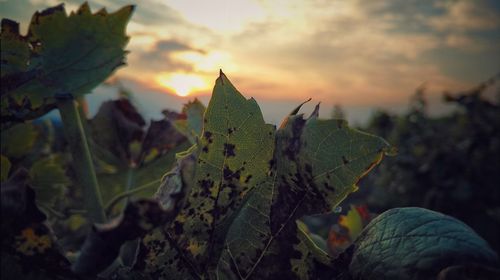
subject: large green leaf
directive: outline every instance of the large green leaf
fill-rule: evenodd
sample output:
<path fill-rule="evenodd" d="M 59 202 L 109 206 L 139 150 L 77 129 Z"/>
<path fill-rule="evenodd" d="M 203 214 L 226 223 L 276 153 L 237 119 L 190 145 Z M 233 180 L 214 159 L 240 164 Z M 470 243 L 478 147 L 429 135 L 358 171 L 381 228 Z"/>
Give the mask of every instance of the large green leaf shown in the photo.
<path fill-rule="evenodd" d="M 436 212 L 421 208 L 412 207 L 408 208 L 396 208 L 385 212 L 373 220 L 363 231 L 355 243 L 355 247 L 349 269 L 354 279 L 435 279 L 440 271 L 450 266 L 474 264 L 497 266 L 499 262 L 497 254 L 489 247 L 487 243 L 465 224 L 455 218 Z"/>
<path fill-rule="evenodd" d="M 258 278 L 274 278 L 288 273 L 287 277 L 292 278 L 296 276 L 296 272 L 303 277 L 318 278 L 316 267 L 304 267 L 303 262 L 297 261 L 310 254 L 300 245 L 295 220 L 303 216 L 327 212 L 334 208 L 350 193 L 356 190 L 356 183 L 362 176 L 381 160 L 384 151 L 387 147 L 386 142 L 379 138 L 348 128 L 344 120 L 317 120 L 317 108 L 310 118 L 306 120 L 300 115 L 291 115 L 277 132 L 274 162 L 276 167 L 270 170 L 272 179 L 267 181 L 242 208 L 241 217 L 237 217 L 232 224 L 225 241 L 226 247 L 219 265 L 220 273 L 225 273 L 230 278 L 246 278 L 254 274 Z M 325 259 L 320 254 L 317 259 Z"/>
<path fill-rule="evenodd" d="M 77 96 L 88 93 L 96 86 L 107 78 L 118 67 L 124 64 L 125 48 L 129 38 L 125 34 L 125 28 L 133 10 L 133 6 L 126 6 L 116 12 L 109 14 L 103 9 L 92 15 L 86 2 L 75 12 L 67 16 L 63 4 L 34 14 L 28 29 L 28 34 L 24 36 L 20 35 L 18 24 L 10 20 L 2 19 L 2 47 L 1 51 L 2 61 L 1 67 L 2 71 L 1 104 L 2 124 L 7 124 L 37 117 L 47 112 L 55 107 L 55 95 L 60 94 L 70 94 Z"/>
<path fill-rule="evenodd" d="M 295 222 L 299 217 L 330 211 L 351 192 L 355 191 L 358 180 L 380 161 L 388 145 L 383 139 L 349 128 L 343 120 L 318 120 L 319 105 L 308 119 L 296 114 L 300 106 L 288 117 L 277 132 L 273 126 L 264 123 L 259 107 L 253 99 L 246 100 L 234 87 L 222 72 L 216 83 L 211 100 L 204 116 L 204 126 L 201 138 L 191 152 L 196 158 L 195 177 L 183 185 L 187 194 L 184 205 L 179 205 L 179 213 L 175 220 L 164 228 L 159 228 L 143 238 L 141 255 L 146 258 L 135 267 L 156 277 L 175 278 L 213 278 L 234 279 L 312 278 L 321 277 L 331 262 L 326 253 L 314 245 Z M 174 179 L 176 173 L 169 173 L 171 185 L 165 184 L 163 193 L 178 194 L 180 179 Z M 167 201 L 179 197 L 162 197 L 163 204 L 173 205 Z"/>
<path fill-rule="evenodd" d="M 192 186 L 183 208 L 165 233 L 174 241 L 166 245 L 172 248 L 159 253 L 155 266 L 146 269 L 154 271 L 161 270 L 170 277 L 184 277 L 207 266 L 210 261 L 214 262 L 213 254 L 217 254 L 220 249 L 214 246 L 223 234 L 217 232 L 240 205 L 246 193 L 267 179 L 268 163 L 272 159 L 274 132 L 274 126 L 265 124 L 259 108 L 254 99 L 247 100 L 238 92 L 225 76 L 221 75 L 216 83 L 212 98 L 204 116 L 204 130 L 195 153 L 197 157 L 197 164 Z M 169 270 L 175 266 L 186 267 L 185 262 L 201 264 L 191 270 Z M 175 263 L 168 268 L 163 267 L 163 263 Z M 163 237 L 163 232 L 157 234 Z"/>

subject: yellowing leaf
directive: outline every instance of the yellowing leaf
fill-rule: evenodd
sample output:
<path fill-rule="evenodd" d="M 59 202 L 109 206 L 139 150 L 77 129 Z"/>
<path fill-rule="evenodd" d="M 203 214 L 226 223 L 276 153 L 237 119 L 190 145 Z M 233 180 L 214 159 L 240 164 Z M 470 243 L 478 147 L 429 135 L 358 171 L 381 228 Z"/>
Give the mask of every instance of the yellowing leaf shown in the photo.
<path fill-rule="evenodd" d="M 339 219 L 339 224 L 343 226 L 348 229 L 349 233 L 350 240 L 355 240 L 356 238 L 361 232 L 363 228 L 363 222 L 361 217 L 356 208 L 352 205 L 351 204 L 351 209 L 348 211 L 347 215 L 341 215 Z"/>

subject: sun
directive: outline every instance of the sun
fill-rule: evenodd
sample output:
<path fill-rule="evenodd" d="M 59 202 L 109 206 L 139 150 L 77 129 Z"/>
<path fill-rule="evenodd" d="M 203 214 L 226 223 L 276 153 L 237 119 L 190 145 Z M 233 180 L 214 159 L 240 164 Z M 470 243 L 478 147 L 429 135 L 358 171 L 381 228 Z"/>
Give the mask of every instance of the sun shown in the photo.
<path fill-rule="evenodd" d="M 199 76 L 194 74 L 180 73 L 172 73 L 174 74 L 166 73 L 162 73 L 156 77 L 156 82 L 161 86 L 169 89 L 179 96 L 185 97 L 196 91 L 204 90 L 208 88 L 208 84 L 203 78 Z"/>

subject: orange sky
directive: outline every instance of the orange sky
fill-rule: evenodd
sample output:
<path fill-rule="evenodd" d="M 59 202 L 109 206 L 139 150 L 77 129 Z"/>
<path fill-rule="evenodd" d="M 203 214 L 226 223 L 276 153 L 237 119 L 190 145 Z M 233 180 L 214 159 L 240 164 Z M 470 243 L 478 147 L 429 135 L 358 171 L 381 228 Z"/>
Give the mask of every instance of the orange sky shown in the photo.
<path fill-rule="evenodd" d="M 194 96 L 208 96 L 221 67 L 238 89 L 248 97 L 252 96 L 269 108 L 279 100 L 289 104 L 299 103 L 310 97 L 330 108 L 335 104 L 341 104 L 347 108 L 359 106 L 372 107 L 403 107 L 415 89 L 424 83 L 431 98 L 438 98 L 443 90 L 466 89 L 500 72 L 500 3 L 494 0 L 460 1 L 437 0 L 427 1 L 298 0 L 261 1 L 257 0 L 219 0 L 203 1 L 145 0 L 141 1 L 93 0 L 88 2 L 94 11 L 103 7 L 113 11 L 126 4 L 135 3 L 137 8 L 128 27 L 130 37 L 128 66 L 118 70 L 114 77 L 133 87 L 137 94 L 175 94 L 188 97 L 175 99 L 174 103 L 181 103 Z M 24 31 L 33 11 L 60 3 L 53 0 L 2 0 L 0 4 L 1 16 L 20 21 Z M 65 1 L 67 11 L 76 9 L 81 1 Z M 163 107 L 179 107 L 166 103 Z"/>

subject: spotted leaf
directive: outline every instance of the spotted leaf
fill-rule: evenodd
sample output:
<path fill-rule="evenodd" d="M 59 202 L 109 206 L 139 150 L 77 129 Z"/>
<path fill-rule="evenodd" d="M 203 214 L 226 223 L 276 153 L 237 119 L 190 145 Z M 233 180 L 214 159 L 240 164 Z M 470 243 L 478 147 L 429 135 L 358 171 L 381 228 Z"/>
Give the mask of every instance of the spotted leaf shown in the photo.
<path fill-rule="evenodd" d="M 140 253 L 148 258 L 142 263 L 138 264 L 137 269 L 147 272 L 155 278 L 282 279 L 329 277 L 328 269 L 332 263 L 326 253 L 317 247 L 304 230 L 297 226 L 296 220 L 303 216 L 327 212 L 334 208 L 350 193 L 356 190 L 357 181 L 379 162 L 389 147 L 383 139 L 349 128 L 343 120 L 318 120 L 318 105 L 309 119 L 297 114 L 300 106 L 287 117 L 279 129 L 264 123 L 259 107 L 253 99 L 246 100 L 234 87 L 222 72 L 216 83 L 212 97 L 204 116 L 203 133 L 191 152 L 196 159 L 194 176 L 190 182 L 181 183 L 178 170 L 170 173 L 171 184 L 164 186 L 166 194 L 179 193 L 178 188 L 187 188 L 185 202 L 176 219 L 164 228 L 158 228 L 143 239 Z"/>
<path fill-rule="evenodd" d="M 318 106 L 309 119 L 304 119 L 302 115 L 290 115 L 276 133 L 276 143 L 273 164 L 270 168 L 268 179 L 253 192 L 235 218 L 226 237 L 224 251 L 218 268 L 229 278 L 273 278 L 285 276 L 290 279 L 297 278 L 314 278 L 318 276 L 318 270 L 309 266 L 299 268 L 298 264 L 310 257 L 325 261 L 322 254 L 312 254 L 318 250 L 311 250 L 304 246 L 304 233 L 298 229 L 295 221 L 302 216 L 328 212 L 336 206 L 350 193 L 356 190 L 357 181 L 381 160 L 384 153 L 389 147 L 383 139 L 349 128 L 344 120 L 318 120 L 317 115 Z"/>

